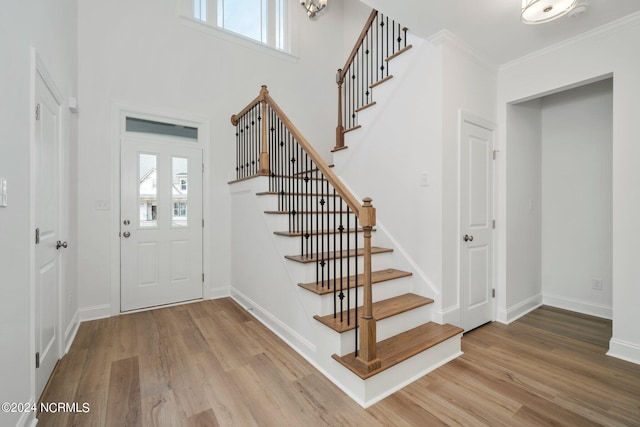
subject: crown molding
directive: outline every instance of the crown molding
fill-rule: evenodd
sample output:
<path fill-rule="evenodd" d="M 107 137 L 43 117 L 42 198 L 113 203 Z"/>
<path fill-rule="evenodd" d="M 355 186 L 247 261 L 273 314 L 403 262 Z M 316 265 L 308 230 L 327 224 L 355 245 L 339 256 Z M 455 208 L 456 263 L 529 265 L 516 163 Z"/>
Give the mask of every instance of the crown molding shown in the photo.
<path fill-rule="evenodd" d="M 472 47 L 450 31 L 446 29 L 442 29 L 426 39 L 428 43 L 434 46 L 446 45 L 455 49 L 470 59 L 478 65 L 490 72 L 494 73 L 498 71 L 498 66 L 487 58 L 476 51 Z"/>
<path fill-rule="evenodd" d="M 629 25 L 640 22 L 640 12 L 635 12 L 631 14 L 583 33 L 547 47 L 528 54 L 516 59 L 503 64 L 498 67 L 498 70 L 501 71 L 520 64 L 546 55 L 553 52 L 570 46 L 580 42 L 593 39 L 611 33 Z"/>

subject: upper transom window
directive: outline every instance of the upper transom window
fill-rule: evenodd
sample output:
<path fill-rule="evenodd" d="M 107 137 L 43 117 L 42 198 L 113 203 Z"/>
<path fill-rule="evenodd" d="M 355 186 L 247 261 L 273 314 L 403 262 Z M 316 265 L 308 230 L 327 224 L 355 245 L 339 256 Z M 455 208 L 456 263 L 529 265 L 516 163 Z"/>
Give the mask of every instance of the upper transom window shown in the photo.
<path fill-rule="evenodd" d="M 288 0 L 191 0 L 193 4 L 192 17 L 197 20 L 264 44 L 278 50 L 290 52 L 289 31 Z"/>

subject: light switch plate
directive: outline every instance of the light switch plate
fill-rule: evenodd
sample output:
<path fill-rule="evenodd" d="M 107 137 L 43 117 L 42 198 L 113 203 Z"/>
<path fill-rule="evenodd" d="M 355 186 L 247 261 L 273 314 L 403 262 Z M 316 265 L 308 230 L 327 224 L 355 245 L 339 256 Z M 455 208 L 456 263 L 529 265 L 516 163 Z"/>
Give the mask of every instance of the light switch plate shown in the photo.
<path fill-rule="evenodd" d="M 0 207 L 7 207 L 7 182 L 5 178 L 0 177 Z"/>

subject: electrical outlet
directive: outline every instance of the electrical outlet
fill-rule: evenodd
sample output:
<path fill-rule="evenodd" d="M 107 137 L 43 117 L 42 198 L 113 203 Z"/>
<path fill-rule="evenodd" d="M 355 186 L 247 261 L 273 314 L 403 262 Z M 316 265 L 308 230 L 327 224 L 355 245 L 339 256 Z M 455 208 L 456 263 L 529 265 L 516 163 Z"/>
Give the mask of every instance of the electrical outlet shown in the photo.
<path fill-rule="evenodd" d="M 0 207 L 7 207 L 7 182 L 5 178 L 0 177 Z"/>
<path fill-rule="evenodd" d="M 603 280 L 601 279 L 593 278 L 592 281 L 592 289 L 602 291 L 603 289 Z"/>

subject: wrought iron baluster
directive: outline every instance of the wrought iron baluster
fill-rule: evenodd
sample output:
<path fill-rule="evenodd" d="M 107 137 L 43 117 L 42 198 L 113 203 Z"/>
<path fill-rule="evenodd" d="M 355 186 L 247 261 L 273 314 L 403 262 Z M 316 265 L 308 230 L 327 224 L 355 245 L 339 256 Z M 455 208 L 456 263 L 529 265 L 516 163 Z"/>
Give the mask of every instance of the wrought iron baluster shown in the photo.
<path fill-rule="evenodd" d="M 384 40 L 384 41 L 386 45 L 386 49 L 385 60 L 389 57 L 389 19 L 387 15 L 386 20 L 386 36 Z M 386 67 L 386 76 L 388 76 L 388 67 Z"/>
<path fill-rule="evenodd" d="M 349 285 L 350 281 L 350 262 L 351 258 L 350 251 L 350 241 L 351 237 L 350 230 L 350 209 L 347 205 L 346 210 L 346 218 L 347 240 L 347 248 L 346 248 L 348 256 L 347 259 L 347 270 L 346 274 L 347 280 L 347 310 L 350 310 L 351 305 L 350 302 L 350 289 Z M 350 325 L 350 318 L 348 315 L 347 320 L 347 324 Z M 357 239 L 357 230 L 356 228 L 355 233 Z M 357 253 L 355 257 L 357 263 Z"/>
<path fill-rule="evenodd" d="M 333 231 L 333 264 L 333 273 L 334 287 L 337 287 L 337 267 L 338 257 L 337 259 L 338 254 L 336 242 L 336 231 L 337 213 L 336 192 L 334 187 L 333 192 L 332 198 L 333 208 L 334 213 L 333 216 L 334 220 L 332 229 Z M 342 305 L 340 302 L 340 321 L 343 322 L 343 316 Z M 337 296 L 340 297 L 340 295 Z"/>
<path fill-rule="evenodd" d="M 342 200 L 338 195 L 338 200 L 340 204 L 340 209 L 339 220 L 340 224 L 336 231 L 339 231 L 339 258 L 340 262 L 339 273 L 340 274 L 336 273 L 336 278 L 340 277 L 339 278 L 340 286 L 340 291 L 339 296 L 340 300 L 341 314 L 344 313 L 344 308 L 343 303 L 344 299 L 343 278 L 343 267 L 344 259 L 343 248 L 344 228 L 342 224 L 342 215 L 343 211 Z M 333 249 L 337 251 L 337 247 Z M 347 322 L 348 320 L 348 314 L 347 316 Z M 340 321 L 343 321 L 342 317 Z M 334 235 L 336 234 L 334 231 Z"/>
<path fill-rule="evenodd" d="M 356 256 L 355 269 L 354 273 L 355 273 L 354 293 L 355 305 L 354 303 L 355 311 L 355 322 L 354 326 L 355 340 L 355 356 L 358 357 L 358 286 L 359 282 L 358 277 L 358 264 Z M 358 250 L 358 244 L 357 233 L 354 246 L 355 253 L 357 254 Z M 358 226 L 358 221 L 354 213 L 354 223 L 356 230 Z"/>

